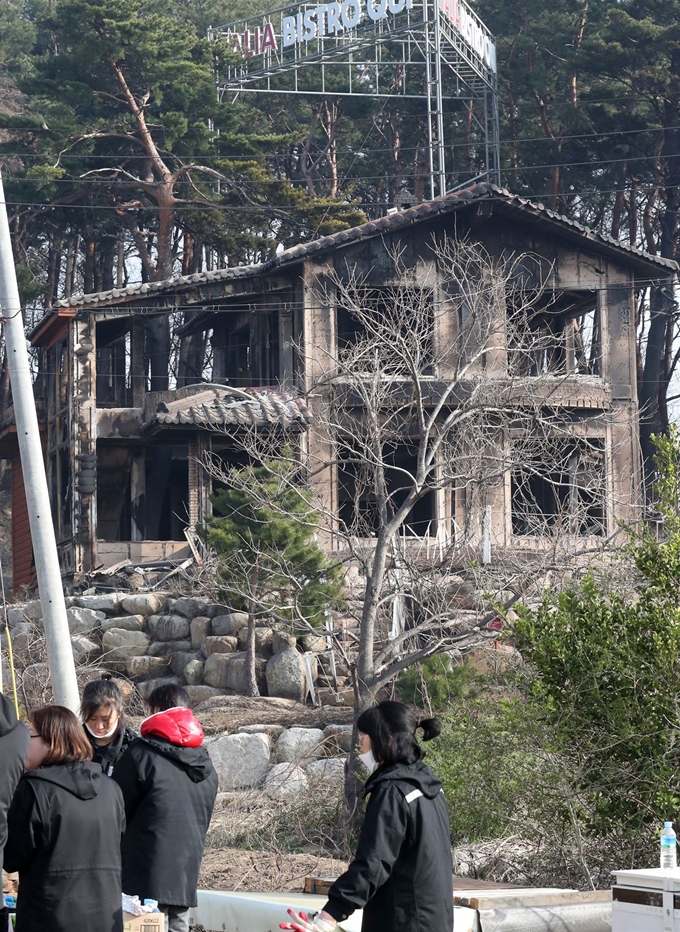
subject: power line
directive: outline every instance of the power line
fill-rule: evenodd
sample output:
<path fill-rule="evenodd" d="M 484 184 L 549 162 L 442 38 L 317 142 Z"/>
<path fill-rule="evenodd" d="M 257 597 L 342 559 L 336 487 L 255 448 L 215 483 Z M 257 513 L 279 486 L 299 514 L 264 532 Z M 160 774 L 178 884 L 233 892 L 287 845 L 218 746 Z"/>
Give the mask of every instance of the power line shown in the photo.
<path fill-rule="evenodd" d="M 633 135 L 658 134 L 665 131 L 663 126 L 634 129 L 560 135 L 553 137 L 540 136 L 528 137 L 504 138 L 500 140 L 501 144 L 508 146 L 527 143 L 554 143 L 583 139 L 620 137 Z M 81 154 L 69 152 L 0 152 L 0 157 L 10 157 L 32 159 L 55 159 L 61 161 L 66 159 L 91 160 L 113 160 L 111 155 L 85 153 Z M 190 158 L 205 161 L 222 161 L 239 160 L 254 161 L 260 158 L 284 158 L 290 155 L 280 151 L 261 153 L 213 153 L 194 154 Z M 120 160 L 147 160 L 147 154 L 140 149 L 138 153 L 119 154 Z M 363 146 L 347 146 L 347 150 L 344 154 L 360 157 Z M 466 148 L 470 147 L 470 143 L 448 143 L 446 149 Z M 393 153 L 393 148 L 371 148 L 369 153 Z M 411 152 L 419 151 L 422 146 L 400 146 L 400 151 Z M 351 120 L 353 126 L 363 122 L 371 122 L 371 129 L 379 129 L 373 120 Z M 182 157 L 170 152 L 165 157 L 170 159 Z M 35 179 L 45 183 L 46 179 Z M 131 141 L 138 141 L 133 137 Z"/>

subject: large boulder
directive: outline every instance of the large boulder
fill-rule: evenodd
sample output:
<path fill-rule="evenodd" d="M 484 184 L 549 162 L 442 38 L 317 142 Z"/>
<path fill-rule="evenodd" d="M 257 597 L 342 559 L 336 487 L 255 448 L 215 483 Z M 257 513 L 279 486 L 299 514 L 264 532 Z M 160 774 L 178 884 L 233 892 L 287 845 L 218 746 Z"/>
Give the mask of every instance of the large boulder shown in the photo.
<path fill-rule="evenodd" d="M 200 649 L 205 638 L 211 634 L 211 619 L 206 616 L 199 616 L 191 620 L 190 629 L 192 649 L 196 650 Z"/>
<path fill-rule="evenodd" d="M 306 759 L 313 759 L 320 758 L 323 754 L 323 732 L 317 728 L 293 727 L 282 732 L 277 741 L 274 751 L 275 760 L 279 763 L 287 763 L 296 762 Z"/>
<path fill-rule="evenodd" d="M 70 607 L 66 611 L 69 629 L 72 635 L 88 635 L 101 627 L 106 618 L 105 613 L 86 608 Z"/>
<path fill-rule="evenodd" d="M 71 603 L 74 606 L 91 609 L 91 610 L 103 612 L 109 615 L 115 615 L 119 613 L 121 609 L 121 604 L 124 597 L 123 593 L 115 593 L 110 593 L 86 595 L 79 596 L 74 598 Z"/>
<path fill-rule="evenodd" d="M 102 647 L 107 659 L 114 661 L 118 660 L 125 661 L 132 656 L 142 656 L 146 654 L 149 646 L 149 639 L 144 632 L 113 628 L 104 633 L 102 640 Z"/>
<path fill-rule="evenodd" d="M 29 602 L 12 606 L 7 608 L 7 621 L 12 628 L 16 623 L 29 622 L 36 624 L 40 622 L 42 617 L 42 608 L 39 600 Z"/>
<path fill-rule="evenodd" d="M 227 606 L 217 603 L 208 603 L 205 610 L 205 615 L 212 619 L 221 615 L 226 615 L 230 613 L 231 609 Z"/>
<path fill-rule="evenodd" d="M 281 631 L 272 631 L 272 649 L 273 653 L 277 653 L 287 647 L 295 647 L 297 642 L 296 638 L 294 635 Z"/>
<path fill-rule="evenodd" d="M 244 725 L 237 728 L 237 733 L 252 734 L 263 733 L 267 735 L 272 739 L 278 738 L 278 737 L 285 729 L 283 725 L 273 724 L 252 724 L 250 725 Z"/>
<path fill-rule="evenodd" d="M 195 652 L 176 652 L 170 655 L 170 666 L 173 674 L 179 677 L 183 677 L 185 668 L 191 661 L 200 660 L 200 656 Z"/>
<path fill-rule="evenodd" d="M 213 698 L 222 696 L 225 694 L 218 689 L 205 685 L 194 685 L 188 684 L 186 690 L 189 696 L 191 707 L 193 708 L 201 703 Z"/>
<path fill-rule="evenodd" d="M 273 766 L 265 777 L 264 793 L 270 798 L 284 800 L 294 797 L 307 790 L 309 785 L 307 777 L 301 767 L 285 763 L 280 763 Z"/>
<path fill-rule="evenodd" d="M 188 640 L 180 640 L 178 641 L 155 641 L 149 645 L 148 653 L 153 656 L 163 656 L 177 652 L 188 652 L 192 650 L 192 643 Z"/>
<path fill-rule="evenodd" d="M 83 635 L 73 635 L 71 639 L 74 660 L 76 664 L 82 664 L 87 663 L 96 656 L 101 653 L 101 648 L 97 643 Z"/>
<path fill-rule="evenodd" d="M 324 746 L 327 754 L 333 755 L 344 753 L 349 754 L 352 748 L 352 725 L 338 724 L 330 724 L 323 729 L 324 741 Z"/>
<path fill-rule="evenodd" d="M 172 613 L 180 615 L 190 620 L 200 616 L 205 616 L 206 611 L 209 603 L 204 599 L 189 597 L 175 599 L 172 605 Z"/>
<path fill-rule="evenodd" d="M 224 654 L 216 653 L 212 654 L 206 659 L 203 678 L 205 683 L 216 688 L 225 689 L 242 695 L 246 693 L 246 655 L 244 651 L 232 654 Z M 264 661 L 256 657 L 256 676 L 261 689 L 264 670 Z"/>
<path fill-rule="evenodd" d="M 270 767 L 270 742 L 266 734 L 250 734 L 227 735 L 205 740 L 205 744 L 219 777 L 220 787 L 227 790 L 258 786 L 264 779 Z"/>
<path fill-rule="evenodd" d="M 144 699 L 147 699 L 152 692 L 158 687 L 170 684 L 179 685 L 179 681 L 178 678 L 165 676 L 165 677 L 154 678 L 138 683 L 138 690 Z"/>
<path fill-rule="evenodd" d="M 171 641 L 186 640 L 190 638 L 190 624 L 189 620 L 179 615 L 158 615 L 154 614 L 149 617 L 148 622 L 148 627 L 150 635 L 155 641 Z"/>
<path fill-rule="evenodd" d="M 311 782 L 318 782 L 342 784 L 345 778 L 346 762 L 346 758 L 329 758 L 327 759 L 317 760 L 304 764 L 304 770 Z"/>
<path fill-rule="evenodd" d="M 131 657 L 127 660 L 125 665 L 128 675 L 135 679 L 147 679 L 162 676 L 168 672 L 168 662 L 167 658 L 147 656 L 135 656 Z"/>
<path fill-rule="evenodd" d="M 220 636 L 238 636 L 239 631 L 248 624 L 248 614 L 244 612 L 236 612 L 228 614 L 215 616 L 212 620 L 212 634 Z"/>
<path fill-rule="evenodd" d="M 28 622 L 16 622 L 11 628 L 12 649 L 15 659 L 19 657 L 29 659 L 30 648 L 34 640 L 34 626 Z M 0 638 L 0 643 L 4 639 Z"/>
<path fill-rule="evenodd" d="M 312 651 L 316 652 L 320 651 L 324 651 L 328 649 L 326 637 L 315 634 L 308 633 L 299 638 L 299 644 L 305 652 Z"/>
<path fill-rule="evenodd" d="M 267 627 L 257 627 L 255 630 L 255 644 L 257 652 L 271 653 L 271 647 L 273 631 Z M 247 646 L 247 642 L 248 634 L 247 627 L 243 627 L 238 634 L 238 644 L 240 648 L 245 650 Z"/>
<path fill-rule="evenodd" d="M 238 639 L 231 636 L 208 636 L 203 641 L 201 647 L 203 654 L 207 657 L 215 653 L 234 653 L 238 651 Z"/>
<path fill-rule="evenodd" d="M 304 701 L 307 689 L 302 657 L 295 647 L 289 646 L 273 655 L 267 662 L 266 671 L 268 696 Z"/>
<path fill-rule="evenodd" d="M 101 623 L 102 630 L 106 631 L 112 628 L 141 631 L 144 626 L 144 616 L 138 614 L 136 615 L 125 615 L 107 618 Z"/>
<path fill-rule="evenodd" d="M 122 603 L 123 611 L 129 614 L 140 614 L 146 617 L 161 613 L 165 609 L 167 602 L 167 596 L 157 593 L 138 593 L 123 598 Z"/>
<path fill-rule="evenodd" d="M 187 685 L 194 686 L 200 685 L 203 680 L 204 661 L 198 659 L 191 659 L 186 665 L 183 672 Z"/>

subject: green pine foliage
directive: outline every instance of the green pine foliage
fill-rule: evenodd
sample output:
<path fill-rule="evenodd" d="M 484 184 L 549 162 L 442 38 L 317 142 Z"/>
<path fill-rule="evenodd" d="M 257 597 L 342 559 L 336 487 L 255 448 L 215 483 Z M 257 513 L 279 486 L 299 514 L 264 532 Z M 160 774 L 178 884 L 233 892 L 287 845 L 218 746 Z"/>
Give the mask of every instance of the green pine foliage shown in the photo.
<path fill-rule="evenodd" d="M 403 671 L 397 681 L 397 687 L 401 700 L 410 705 L 423 708 L 430 708 L 436 713 L 445 712 L 453 702 L 477 697 L 485 684 L 483 675 L 469 662 L 456 663 L 446 655 L 437 654 Z"/>
<path fill-rule="evenodd" d="M 220 557 L 218 581 L 231 605 L 263 618 L 274 618 L 301 634 L 306 630 L 305 623 L 319 629 L 325 625 L 328 611 L 342 604 L 342 568 L 328 558 L 315 540 L 317 520 L 307 489 L 293 484 L 294 465 L 288 462 L 269 461 L 259 466 L 249 466 L 232 471 L 233 483 L 231 487 L 215 492 L 212 499 L 215 515 L 203 530 L 204 538 Z"/>

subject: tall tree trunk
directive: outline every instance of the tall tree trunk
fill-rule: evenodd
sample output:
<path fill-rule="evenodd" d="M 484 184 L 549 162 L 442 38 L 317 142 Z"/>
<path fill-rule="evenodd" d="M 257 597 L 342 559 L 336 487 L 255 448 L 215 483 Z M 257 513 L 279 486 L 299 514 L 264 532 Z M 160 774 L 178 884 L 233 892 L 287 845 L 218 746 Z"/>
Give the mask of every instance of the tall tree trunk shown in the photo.
<path fill-rule="evenodd" d="M 62 261 L 62 240 L 57 238 L 51 242 L 48 260 L 48 286 L 46 298 L 47 307 L 53 306 L 59 298 L 59 289 Z"/>
<path fill-rule="evenodd" d="M 169 315 L 165 314 L 159 314 L 147 317 L 144 322 L 145 346 L 145 367 L 149 374 L 150 391 L 155 392 L 169 390 L 169 364 L 171 347 Z"/>
<path fill-rule="evenodd" d="M 204 376 L 206 343 L 204 330 L 182 335 L 180 345 L 177 388 L 203 381 Z M 184 312 L 184 325 L 188 324 L 193 318 L 201 313 L 201 309 Z"/>
<path fill-rule="evenodd" d="M 95 273 L 96 243 L 92 240 L 86 241 L 85 253 L 84 276 L 84 293 L 91 293 L 95 291 Z"/>
<path fill-rule="evenodd" d="M 258 583 L 258 566 L 257 561 L 252 571 L 249 586 L 250 595 L 248 607 L 248 618 L 246 660 L 246 695 L 256 697 L 260 695 L 256 674 L 256 613 L 257 609 L 256 598 Z"/>
<path fill-rule="evenodd" d="M 653 455 L 655 451 L 652 439 L 653 434 L 667 431 L 668 427 L 666 408 L 664 373 L 670 368 L 663 357 L 669 344 L 667 333 L 673 322 L 674 298 L 671 280 L 652 287 L 650 303 L 650 319 L 642 381 L 638 388 L 638 396 L 641 412 L 640 435 L 649 495 L 654 475 Z M 661 217 L 659 253 L 663 258 L 674 259 L 676 255 L 677 228 L 680 205 L 680 148 L 679 101 L 667 99 L 665 107 L 664 155 L 669 167 L 664 181 L 665 193 L 665 208 Z M 680 76 L 680 50 L 673 55 L 673 73 Z"/>

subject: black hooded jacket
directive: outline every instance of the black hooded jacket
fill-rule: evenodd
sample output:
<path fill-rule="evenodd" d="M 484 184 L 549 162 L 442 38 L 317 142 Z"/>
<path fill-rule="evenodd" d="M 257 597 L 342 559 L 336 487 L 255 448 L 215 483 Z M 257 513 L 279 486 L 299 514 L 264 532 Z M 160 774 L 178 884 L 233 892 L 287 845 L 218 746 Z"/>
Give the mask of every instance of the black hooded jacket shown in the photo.
<path fill-rule="evenodd" d="M 180 746 L 165 738 L 149 734 L 134 741 L 117 764 L 112 777 L 123 791 L 127 821 L 122 849 L 124 893 L 145 898 L 152 898 L 163 904 L 186 908 L 197 905 L 197 883 L 207 832 L 215 801 L 218 779 L 207 751 L 203 746 Z"/>
<path fill-rule="evenodd" d="M 124 808 L 120 790 L 111 779 L 102 774 L 100 765 L 87 761 L 68 764 L 43 766 L 25 774 L 18 785 L 8 816 L 8 839 L 5 851 L 4 866 L 6 871 L 19 871 L 19 891 L 17 905 L 17 932 L 122 932 L 120 839 L 124 828 Z"/>
<path fill-rule="evenodd" d="M 7 836 L 7 814 L 13 795 L 24 769 L 24 764 L 30 740 L 27 728 L 17 721 L 13 704 L 6 696 L 0 693 L 0 864 L 2 864 L 3 852 Z"/>
<path fill-rule="evenodd" d="M 337 879 L 330 889 L 328 902 L 323 909 L 340 922 L 357 909 L 363 908 L 362 932 L 453 932 L 453 901 L 452 864 L 448 810 L 441 783 L 423 762 L 380 766 L 366 782 L 365 793 L 369 799 L 355 857 L 346 872 Z"/>
<path fill-rule="evenodd" d="M 114 767 L 132 742 L 137 736 L 134 731 L 124 726 L 122 726 L 109 744 L 104 746 L 97 745 L 93 737 L 85 727 L 85 731 L 90 742 L 93 748 L 93 761 L 100 764 L 103 772 L 110 776 L 112 775 Z"/>

